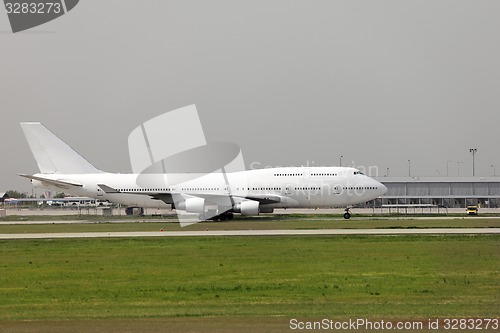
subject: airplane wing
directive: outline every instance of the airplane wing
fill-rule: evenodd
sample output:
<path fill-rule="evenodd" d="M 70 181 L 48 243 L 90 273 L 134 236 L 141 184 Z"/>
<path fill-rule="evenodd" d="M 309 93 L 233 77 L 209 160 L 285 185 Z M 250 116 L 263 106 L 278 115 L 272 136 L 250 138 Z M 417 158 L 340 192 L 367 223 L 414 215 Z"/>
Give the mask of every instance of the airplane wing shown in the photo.
<path fill-rule="evenodd" d="M 150 192 L 132 191 L 123 192 L 104 184 L 97 184 L 99 188 L 100 188 L 107 194 L 117 194 L 119 193 L 124 194 L 145 195 L 151 196 L 154 199 L 161 200 L 166 203 L 169 204 L 174 204 L 173 193 L 165 192 L 158 192 L 154 193 Z M 177 194 L 180 195 L 182 194 Z"/>
<path fill-rule="evenodd" d="M 43 183 L 45 183 L 62 188 L 63 189 L 69 189 L 72 187 L 81 187 L 84 185 L 79 183 L 66 181 L 64 180 L 56 180 L 37 176 L 31 175 L 22 174 L 18 174 L 19 176 L 33 180 L 37 180 Z"/>
<path fill-rule="evenodd" d="M 104 184 L 98 184 L 98 185 L 106 194 L 121 193 L 123 192 L 118 191 L 118 190 Z"/>
<path fill-rule="evenodd" d="M 179 197 L 183 199 L 198 197 L 202 198 L 214 204 L 226 204 L 229 196 L 219 194 L 203 193 L 196 193 L 190 194 L 182 193 L 160 192 L 155 193 L 138 191 L 132 192 L 121 192 L 111 187 L 104 184 L 97 184 L 106 194 L 120 193 L 140 195 L 148 195 L 154 198 L 162 201 L 168 204 L 175 204 L 175 202 Z M 245 196 L 231 195 L 230 197 L 238 201 L 251 200 L 258 201 L 262 205 L 277 203 L 281 202 L 281 197 L 277 195 L 269 195 L 264 194 L 260 195 Z M 174 196 L 178 198 L 174 201 Z"/>
<path fill-rule="evenodd" d="M 258 195 L 246 196 L 245 199 L 257 201 L 262 205 L 277 203 L 281 202 L 281 196 L 275 195 L 269 195 L 261 194 L 263 195 Z"/>

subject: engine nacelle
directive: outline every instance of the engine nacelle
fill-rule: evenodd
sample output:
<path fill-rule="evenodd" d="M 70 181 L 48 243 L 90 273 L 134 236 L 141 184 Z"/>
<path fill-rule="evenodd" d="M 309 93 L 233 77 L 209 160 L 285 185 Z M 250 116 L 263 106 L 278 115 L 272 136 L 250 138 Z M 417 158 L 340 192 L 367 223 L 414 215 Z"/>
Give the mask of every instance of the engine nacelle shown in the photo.
<path fill-rule="evenodd" d="M 259 201 L 247 200 L 236 205 L 235 210 L 237 212 L 239 212 L 243 215 L 248 215 L 246 216 L 253 215 L 259 215 Z"/>
<path fill-rule="evenodd" d="M 189 213 L 204 213 L 205 209 L 205 199 L 203 198 L 187 198 L 184 204 L 185 208 L 185 211 Z"/>

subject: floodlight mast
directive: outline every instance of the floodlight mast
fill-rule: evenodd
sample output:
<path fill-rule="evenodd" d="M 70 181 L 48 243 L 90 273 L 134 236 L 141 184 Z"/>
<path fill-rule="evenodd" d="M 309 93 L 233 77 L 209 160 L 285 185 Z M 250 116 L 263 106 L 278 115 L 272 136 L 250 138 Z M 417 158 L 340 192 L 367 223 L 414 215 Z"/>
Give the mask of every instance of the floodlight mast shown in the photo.
<path fill-rule="evenodd" d="M 477 148 L 471 148 L 470 147 L 469 152 L 472 153 L 473 160 L 472 171 L 472 175 L 474 178 L 475 174 L 475 155 L 477 152 Z"/>

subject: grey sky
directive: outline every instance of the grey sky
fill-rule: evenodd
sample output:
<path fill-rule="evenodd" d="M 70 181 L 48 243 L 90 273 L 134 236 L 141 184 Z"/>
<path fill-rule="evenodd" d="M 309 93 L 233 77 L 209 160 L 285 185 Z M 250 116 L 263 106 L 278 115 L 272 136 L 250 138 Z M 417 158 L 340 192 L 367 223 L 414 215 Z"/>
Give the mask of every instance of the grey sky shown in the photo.
<path fill-rule="evenodd" d="M 15 189 L 30 191 L 30 183 L 14 174 L 38 172 L 19 125 L 19 121 L 40 121 L 98 167 L 107 171 L 130 172 L 127 142 L 128 134 L 142 122 L 167 111 L 196 103 L 208 141 L 231 141 L 241 146 L 246 163 L 259 162 L 261 166 L 309 165 L 338 165 L 341 154 L 345 165 L 378 166 L 382 176 L 389 166 L 391 176 L 403 176 L 408 174 L 408 159 L 412 160 L 412 174 L 426 176 L 445 175 L 448 160 L 450 176 L 456 176 L 458 161 L 463 161 L 460 175 L 471 175 L 472 157 L 467 148 L 476 147 L 476 175 L 491 176 L 494 164 L 500 175 L 500 152 L 497 144 L 500 115 L 500 1 L 289 1 L 180 1 L 82 0 L 72 11 L 58 19 L 23 33 L 11 34 L 6 13 L 0 13 L 0 132 L 3 148 L 0 176 L 0 190 Z"/>

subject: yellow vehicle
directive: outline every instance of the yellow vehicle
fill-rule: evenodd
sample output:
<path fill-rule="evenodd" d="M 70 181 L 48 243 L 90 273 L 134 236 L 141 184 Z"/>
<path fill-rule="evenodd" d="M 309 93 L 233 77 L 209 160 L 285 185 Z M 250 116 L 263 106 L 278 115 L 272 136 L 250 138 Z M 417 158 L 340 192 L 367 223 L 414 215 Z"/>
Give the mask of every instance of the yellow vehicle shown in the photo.
<path fill-rule="evenodd" d="M 467 209 L 467 214 L 470 215 L 478 215 L 478 207 L 476 206 L 468 206 Z"/>

